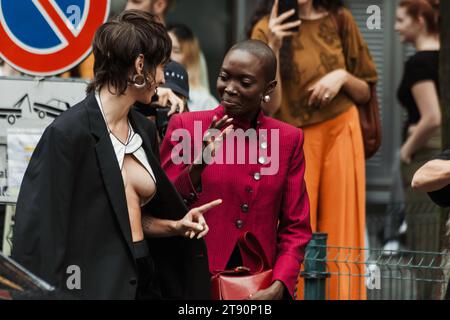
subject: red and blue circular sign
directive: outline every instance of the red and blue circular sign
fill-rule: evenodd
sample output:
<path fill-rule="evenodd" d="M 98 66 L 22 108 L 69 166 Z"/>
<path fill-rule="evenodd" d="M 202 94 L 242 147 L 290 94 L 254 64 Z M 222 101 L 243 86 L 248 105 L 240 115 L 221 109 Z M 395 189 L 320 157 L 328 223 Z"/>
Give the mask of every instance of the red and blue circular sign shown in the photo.
<path fill-rule="evenodd" d="M 47 76 L 59 74 L 71 69 L 88 56 L 91 51 L 91 45 L 97 28 L 107 20 L 109 14 L 110 0 L 0 0 L 0 56 L 11 65 L 22 72 L 33 75 Z"/>

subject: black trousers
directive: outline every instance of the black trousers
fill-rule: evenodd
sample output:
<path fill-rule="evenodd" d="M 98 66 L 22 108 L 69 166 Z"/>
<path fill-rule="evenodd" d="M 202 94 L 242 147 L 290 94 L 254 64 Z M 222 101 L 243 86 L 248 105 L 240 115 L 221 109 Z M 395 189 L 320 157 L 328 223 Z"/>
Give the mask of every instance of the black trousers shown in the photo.
<path fill-rule="evenodd" d="M 138 242 L 133 243 L 138 275 L 137 283 L 136 300 L 161 300 L 162 298 L 161 293 L 158 282 L 155 275 L 155 265 L 153 260 L 150 254 L 146 239 Z"/>

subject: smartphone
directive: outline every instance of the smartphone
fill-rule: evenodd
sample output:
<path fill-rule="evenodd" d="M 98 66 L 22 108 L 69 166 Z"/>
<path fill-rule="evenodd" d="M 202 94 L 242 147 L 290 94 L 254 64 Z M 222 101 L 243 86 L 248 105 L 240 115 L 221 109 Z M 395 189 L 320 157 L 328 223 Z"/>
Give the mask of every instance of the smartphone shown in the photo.
<path fill-rule="evenodd" d="M 298 1 L 296 0 L 279 0 L 278 7 L 278 16 L 279 16 L 284 13 L 291 10 L 295 10 L 295 13 L 284 21 L 283 24 L 291 22 L 294 22 L 299 20 L 299 12 Z M 293 27 L 295 28 L 288 29 L 288 31 L 297 32 L 298 32 L 299 28 L 300 27 Z"/>

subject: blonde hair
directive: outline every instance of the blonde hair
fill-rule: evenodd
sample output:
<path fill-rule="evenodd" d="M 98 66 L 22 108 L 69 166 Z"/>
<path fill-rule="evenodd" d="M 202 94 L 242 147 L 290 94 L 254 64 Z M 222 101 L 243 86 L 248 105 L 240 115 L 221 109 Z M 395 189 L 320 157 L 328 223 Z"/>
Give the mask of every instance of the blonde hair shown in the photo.
<path fill-rule="evenodd" d="M 203 84 L 201 72 L 201 51 L 198 39 L 194 35 L 190 28 L 184 25 L 180 24 L 174 24 L 167 27 L 168 32 L 172 32 L 177 39 L 180 45 L 180 51 L 184 54 L 184 58 L 181 62 L 186 69 L 189 76 L 189 84 L 191 88 L 203 88 Z"/>

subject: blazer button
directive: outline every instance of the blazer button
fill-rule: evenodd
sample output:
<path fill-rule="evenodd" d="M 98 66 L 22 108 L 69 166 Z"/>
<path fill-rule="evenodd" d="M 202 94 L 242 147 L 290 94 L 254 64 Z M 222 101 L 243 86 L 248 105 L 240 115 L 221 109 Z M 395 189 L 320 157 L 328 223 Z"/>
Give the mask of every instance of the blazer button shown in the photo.
<path fill-rule="evenodd" d="M 183 199 L 184 203 L 187 204 L 188 204 L 188 200 L 187 199 Z"/>
<path fill-rule="evenodd" d="M 241 208 L 242 212 L 247 213 L 249 209 L 249 208 L 248 204 L 245 204 L 241 205 Z"/>
<path fill-rule="evenodd" d="M 134 286 L 137 285 L 137 279 L 135 278 L 131 278 L 129 282 L 130 284 Z"/>
<path fill-rule="evenodd" d="M 253 176 L 255 181 L 259 181 L 261 178 L 261 174 L 259 172 L 255 172 Z"/>
<path fill-rule="evenodd" d="M 243 227 L 243 221 L 241 220 L 237 220 L 236 222 L 236 226 L 239 230 L 240 229 Z"/>
<path fill-rule="evenodd" d="M 195 198 L 195 194 L 194 193 L 190 193 L 189 196 L 190 200 L 193 200 Z"/>

